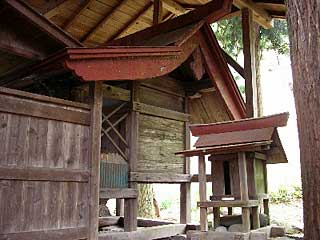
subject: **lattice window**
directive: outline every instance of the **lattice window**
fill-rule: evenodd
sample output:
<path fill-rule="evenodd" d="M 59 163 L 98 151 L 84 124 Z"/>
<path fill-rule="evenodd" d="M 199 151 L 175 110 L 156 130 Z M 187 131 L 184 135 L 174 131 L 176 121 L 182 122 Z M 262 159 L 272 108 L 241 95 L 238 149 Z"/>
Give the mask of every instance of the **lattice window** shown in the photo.
<path fill-rule="evenodd" d="M 106 136 L 108 139 L 112 144 L 120 155 L 127 161 L 128 161 L 128 157 L 126 153 L 126 151 L 129 147 L 125 134 L 121 133 L 117 128 L 118 125 L 122 122 L 126 120 L 129 114 L 130 113 L 126 112 L 122 114 L 120 114 L 121 112 L 119 111 L 123 110 L 128 103 L 126 102 L 121 104 L 108 114 L 107 115 L 103 113 L 102 116 L 102 122 L 101 137 Z M 118 143 L 111 137 L 110 132 L 111 131 L 113 131 L 119 139 L 121 143 L 125 146 L 125 150 L 124 151 Z M 119 117 L 113 122 L 112 123 L 111 117 L 116 116 L 114 115 L 119 114 Z"/>

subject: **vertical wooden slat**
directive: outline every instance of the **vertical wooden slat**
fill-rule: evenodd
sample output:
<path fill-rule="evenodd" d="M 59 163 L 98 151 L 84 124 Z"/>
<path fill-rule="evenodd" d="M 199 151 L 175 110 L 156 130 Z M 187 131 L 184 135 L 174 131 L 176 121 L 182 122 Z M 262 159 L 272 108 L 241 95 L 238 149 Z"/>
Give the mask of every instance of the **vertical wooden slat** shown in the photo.
<path fill-rule="evenodd" d="M 90 180 L 89 185 L 90 183 L 89 214 L 89 240 L 96 240 L 98 237 L 98 228 L 99 206 L 99 182 L 100 166 L 101 144 L 101 133 L 102 111 L 102 82 L 94 82 L 90 84 L 91 107 L 92 105 L 91 115 L 90 138 Z"/>
<path fill-rule="evenodd" d="M 198 166 L 199 174 L 199 197 L 200 202 L 205 202 L 206 200 L 206 171 L 205 160 L 205 156 L 201 155 L 203 156 L 199 156 Z M 203 207 L 201 207 L 200 210 L 200 230 L 202 231 L 206 231 L 208 230 L 207 219 L 207 208 Z"/>
<path fill-rule="evenodd" d="M 257 111 L 257 95 L 256 80 L 255 57 L 255 45 L 253 29 L 253 15 L 252 10 L 245 8 L 241 10 L 242 12 L 242 25 L 243 45 L 244 61 L 245 83 L 246 106 L 247 112 L 247 117 L 257 117 L 258 112 Z"/>

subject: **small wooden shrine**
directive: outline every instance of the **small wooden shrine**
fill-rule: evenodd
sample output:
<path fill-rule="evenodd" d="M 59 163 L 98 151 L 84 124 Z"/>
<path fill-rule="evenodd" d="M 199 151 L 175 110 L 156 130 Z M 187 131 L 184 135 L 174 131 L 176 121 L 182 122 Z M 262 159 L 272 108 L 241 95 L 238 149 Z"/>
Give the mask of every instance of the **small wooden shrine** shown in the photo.
<path fill-rule="evenodd" d="M 179 152 L 178 154 L 188 157 L 195 156 L 199 156 L 199 186 L 200 202 L 197 203 L 200 208 L 200 225 L 202 231 L 208 231 L 207 220 L 207 209 L 212 207 L 214 215 L 214 228 L 220 226 L 220 208 L 224 207 L 228 207 L 228 214 L 232 216 L 232 208 L 237 207 L 242 207 L 242 231 L 246 232 L 260 227 L 259 212 L 260 207 L 263 203 L 264 214 L 269 214 L 268 200 L 267 171 L 266 164 L 286 163 L 287 160 L 278 135 L 276 127 L 282 127 L 287 124 L 288 116 L 286 113 L 266 117 L 247 119 L 214 124 L 194 125 L 190 127 L 192 134 L 199 137 L 195 145 L 195 149 Z M 206 154 L 211 162 L 212 194 L 209 201 L 207 197 L 206 184 Z"/>

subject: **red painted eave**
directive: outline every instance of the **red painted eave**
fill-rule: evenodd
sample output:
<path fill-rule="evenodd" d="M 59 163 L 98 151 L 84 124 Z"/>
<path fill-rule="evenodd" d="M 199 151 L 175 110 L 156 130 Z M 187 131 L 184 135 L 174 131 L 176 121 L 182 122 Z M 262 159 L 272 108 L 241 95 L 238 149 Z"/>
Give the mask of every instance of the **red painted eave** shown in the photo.
<path fill-rule="evenodd" d="M 198 136 L 210 134 L 215 134 L 229 132 L 242 131 L 256 129 L 275 127 L 281 127 L 286 126 L 288 119 L 290 113 L 283 113 L 264 117 L 258 118 L 252 118 L 234 121 L 224 122 L 212 124 L 204 124 L 194 125 L 190 126 L 191 131 L 193 136 Z"/>

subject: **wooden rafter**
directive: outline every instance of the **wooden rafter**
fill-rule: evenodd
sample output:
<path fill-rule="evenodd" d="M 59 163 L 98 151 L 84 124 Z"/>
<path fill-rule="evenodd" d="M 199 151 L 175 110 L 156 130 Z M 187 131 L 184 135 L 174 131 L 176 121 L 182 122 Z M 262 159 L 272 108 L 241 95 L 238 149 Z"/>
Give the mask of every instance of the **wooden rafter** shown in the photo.
<path fill-rule="evenodd" d="M 53 1 L 45 1 L 45 2 L 39 9 L 40 13 L 42 14 L 46 14 L 50 12 L 50 11 L 54 11 L 55 8 L 60 7 L 58 6 L 62 4 L 67 1 L 65 0 L 57 0 Z"/>
<path fill-rule="evenodd" d="M 83 42 L 85 42 L 89 39 L 99 30 L 104 27 L 117 11 L 129 1 L 130 0 L 121 0 L 104 18 L 98 22 L 98 24 L 91 29 L 81 40 Z"/>
<path fill-rule="evenodd" d="M 66 22 L 65 22 L 63 27 L 62 28 L 68 31 L 71 26 L 76 20 L 89 6 L 94 0 L 85 0 L 72 14 Z"/>
<path fill-rule="evenodd" d="M 56 1 L 56 4 L 51 7 L 52 8 L 47 9 L 47 11 L 42 12 L 43 15 L 49 19 L 58 14 L 59 12 L 69 0 L 59 0 L 61 1 Z M 48 2 L 52 2 L 54 1 L 50 1 Z"/>
<path fill-rule="evenodd" d="M 163 4 L 163 7 L 172 13 L 178 16 L 184 14 L 188 12 L 190 10 L 188 10 L 176 2 L 172 0 L 162 0 Z"/>
<path fill-rule="evenodd" d="M 111 40 L 113 40 L 121 36 L 127 31 L 131 29 L 139 19 L 140 17 L 144 15 L 149 11 L 150 11 L 152 7 L 152 3 L 150 3 L 146 5 L 128 22 L 119 30 L 113 35 L 109 37 L 108 38 L 105 42 L 105 44 L 109 42 Z"/>
<path fill-rule="evenodd" d="M 154 0 L 153 9 L 153 25 L 157 25 L 157 24 L 161 23 L 162 19 L 163 3 L 163 1 L 161 0 Z"/>
<path fill-rule="evenodd" d="M 254 21 L 258 23 L 263 27 L 267 29 L 271 28 L 272 26 L 272 18 L 268 12 L 264 9 L 250 0 L 234 0 L 233 3 L 234 5 L 240 9 L 247 8 L 253 11 L 254 14 L 253 19 Z"/>

